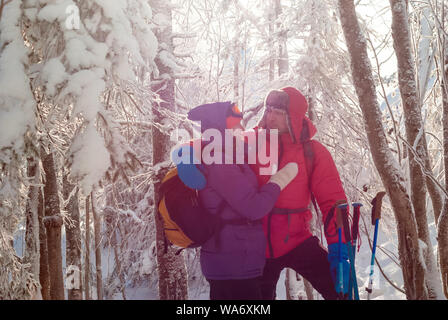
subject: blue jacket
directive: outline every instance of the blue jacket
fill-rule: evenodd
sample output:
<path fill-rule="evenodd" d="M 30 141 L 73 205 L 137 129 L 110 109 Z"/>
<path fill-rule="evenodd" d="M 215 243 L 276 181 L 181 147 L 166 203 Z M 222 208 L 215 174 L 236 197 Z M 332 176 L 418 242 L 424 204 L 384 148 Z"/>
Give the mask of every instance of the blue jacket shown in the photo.
<path fill-rule="evenodd" d="M 271 211 L 280 193 L 279 185 L 269 183 L 259 188 L 257 178 L 248 164 L 211 164 L 201 166 L 206 177 L 207 186 L 198 192 L 203 205 L 212 214 L 218 214 L 221 207 L 220 215 L 225 220 L 240 219 L 247 219 L 254 222 L 242 225 L 225 224 L 218 234 L 207 242 L 201 248 L 201 257 L 200 257 L 202 272 L 207 279 L 214 280 L 245 279 L 254 278 L 262 275 L 265 262 L 266 241 L 261 222 L 255 222 L 259 220 Z M 212 128 L 217 129 L 224 134 L 227 113 L 233 105 L 229 102 L 198 106 L 188 114 L 190 120 L 201 121 L 201 131 Z"/>

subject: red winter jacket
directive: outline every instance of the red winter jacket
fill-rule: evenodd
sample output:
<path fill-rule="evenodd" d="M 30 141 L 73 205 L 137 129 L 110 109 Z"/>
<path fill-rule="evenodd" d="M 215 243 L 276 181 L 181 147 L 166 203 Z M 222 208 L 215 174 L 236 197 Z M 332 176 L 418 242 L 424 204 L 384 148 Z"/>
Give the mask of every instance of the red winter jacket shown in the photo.
<path fill-rule="evenodd" d="M 302 133 L 304 122 L 308 126 L 310 139 L 316 134 L 317 130 L 311 121 L 305 116 L 308 106 L 305 98 L 296 88 L 284 88 L 283 91 L 287 92 L 290 98 L 289 111 L 292 129 L 296 139 L 296 144 L 289 133 L 283 134 L 279 137 L 279 170 L 290 162 L 298 162 L 299 172 L 297 176 L 281 193 L 274 207 L 287 209 L 310 208 L 311 198 L 307 169 L 305 160 Z M 263 218 L 263 226 L 268 242 L 266 252 L 267 258 L 276 258 L 284 255 L 312 236 L 309 225 L 312 215 L 309 209 L 304 212 L 288 214 L 271 214 Z M 325 223 L 330 210 L 338 200 L 346 200 L 345 193 L 336 167 L 329 151 L 319 142 L 311 140 L 314 157 L 313 162 L 313 170 L 311 182 L 311 189 L 322 213 L 323 223 Z M 331 244 L 338 241 L 336 230 L 336 215 L 333 215 L 326 231 L 327 244 Z M 252 167 L 258 177 L 259 184 L 264 186 L 269 180 L 271 176 L 261 175 L 259 169 L 263 166 L 258 163 Z M 268 145 L 266 150 L 270 150 Z"/>

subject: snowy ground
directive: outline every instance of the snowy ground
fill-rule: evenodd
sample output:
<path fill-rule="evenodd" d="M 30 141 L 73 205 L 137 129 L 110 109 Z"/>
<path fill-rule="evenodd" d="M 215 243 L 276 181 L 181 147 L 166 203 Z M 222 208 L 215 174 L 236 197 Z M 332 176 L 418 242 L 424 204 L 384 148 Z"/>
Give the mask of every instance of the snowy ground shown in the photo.
<path fill-rule="evenodd" d="M 385 232 L 379 231 L 378 242 L 380 247 L 384 249 L 393 258 L 388 257 L 383 251 L 377 249 L 377 258 L 383 270 L 386 274 L 388 278 L 401 288 L 403 285 L 402 274 L 400 269 L 394 261 L 397 254 L 397 248 L 393 240 L 390 240 Z M 371 253 L 367 238 L 363 235 L 361 248 L 356 257 L 356 266 L 360 297 L 361 300 L 367 300 L 367 292 L 364 290 L 368 282 L 370 267 Z M 378 268 L 375 268 L 374 287 L 371 299 L 378 300 L 404 300 L 406 296 L 394 288 L 381 274 Z M 189 289 L 189 298 L 192 300 L 208 300 L 209 296 L 208 282 L 205 279 L 201 278 L 196 281 L 191 283 Z M 126 293 L 127 299 L 157 299 L 157 287 L 152 289 L 142 288 L 127 288 Z M 277 287 L 277 299 L 282 300 L 286 300 L 285 280 L 286 274 L 285 269 L 281 274 Z M 315 291 L 314 295 L 316 300 L 322 299 L 320 295 Z M 121 299 L 121 295 L 116 295 L 116 299 Z M 306 297 L 304 291 L 301 296 Z M 438 249 L 435 245 L 434 250 Z M 432 229 L 435 227 L 431 225 Z"/>
<path fill-rule="evenodd" d="M 380 228 L 378 239 L 377 259 L 388 278 L 401 288 L 403 287 L 402 273 L 395 261 L 398 261 L 397 246 L 397 240 L 393 234 L 389 231 L 385 232 Z M 359 290 L 361 300 L 367 299 L 367 294 L 365 290 L 368 281 L 370 266 L 371 253 L 367 238 L 363 235 L 361 248 L 356 257 L 356 267 Z M 374 291 L 371 298 L 378 300 L 400 300 L 405 299 L 405 295 L 397 290 L 387 281 L 376 266 L 375 271 Z M 196 258 L 191 273 L 198 276 L 194 279 L 190 279 L 189 292 L 189 298 L 192 300 L 208 300 L 209 294 L 208 283 L 200 274 L 199 263 Z M 157 284 L 154 280 L 152 284 L 134 288 L 128 286 L 125 291 L 126 299 L 131 300 L 154 300 L 158 299 L 157 288 Z M 102 258 L 103 266 L 103 277 L 106 278 L 106 275 L 111 271 L 113 264 L 113 254 L 104 249 Z M 280 301 L 286 299 L 285 280 L 285 271 L 283 271 L 277 286 L 277 297 Z M 16 234 L 15 247 L 19 257 L 23 252 L 24 243 L 23 238 L 24 229 Z M 63 262 L 65 266 L 65 237 L 63 237 Z M 113 299 L 123 299 L 121 292 L 113 295 Z M 435 232 L 434 223 L 429 224 L 430 231 L 434 236 Z M 437 257 L 437 244 L 433 245 L 433 250 Z M 315 291 L 315 299 L 323 299 Z M 91 262 L 94 262 L 94 253 L 92 252 Z M 152 266 L 142 266 L 146 268 L 154 270 Z M 92 297 L 95 298 L 94 288 L 92 288 Z M 373 236 L 373 226 L 369 233 Z M 304 291 L 301 295 L 305 297 Z"/>

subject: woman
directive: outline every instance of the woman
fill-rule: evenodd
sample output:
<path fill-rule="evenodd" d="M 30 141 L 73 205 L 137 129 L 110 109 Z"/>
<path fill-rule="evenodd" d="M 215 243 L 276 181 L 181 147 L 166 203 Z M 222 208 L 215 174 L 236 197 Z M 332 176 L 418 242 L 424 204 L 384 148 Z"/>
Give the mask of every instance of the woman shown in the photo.
<path fill-rule="evenodd" d="M 265 263 L 265 255 L 266 241 L 261 222 L 261 218 L 271 211 L 280 193 L 298 173 L 297 163 L 290 163 L 274 175 L 266 185 L 259 187 L 256 176 L 248 164 L 222 164 L 216 163 L 200 165 L 200 172 L 204 175 L 207 182 L 205 187 L 198 192 L 203 205 L 211 214 L 219 214 L 223 220 L 227 221 L 216 235 L 202 246 L 200 259 L 202 272 L 210 285 L 210 300 L 258 300 L 262 298 L 260 285 L 258 279 L 262 274 Z M 202 105 L 189 112 L 188 118 L 193 121 L 201 121 L 201 130 L 204 135 L 205 130 L 216 129 L 221 133 L 221 137 L 226 137 L 225 129 L 241 129 L 242 114 L 235 105 L 229 102 Z M 234 151 L 230 156 L 228 150 L 217 150 L 212 159 L 222 159 L 221 163 L 225 163 L 225 156 L 234 158 Z M 208 142 L 203 141 L 202 151 Z M 221 145 L 226 146 L 224 140 Z"/>

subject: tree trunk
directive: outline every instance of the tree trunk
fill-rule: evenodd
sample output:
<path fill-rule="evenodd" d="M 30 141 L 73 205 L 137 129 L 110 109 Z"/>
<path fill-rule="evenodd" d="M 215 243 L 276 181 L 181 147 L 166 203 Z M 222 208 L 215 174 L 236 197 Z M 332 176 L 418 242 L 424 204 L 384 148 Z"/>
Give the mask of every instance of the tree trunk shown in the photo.
<path fill-rule="evenodd" d="M 287 48 L 287 37 L 286 32 L 283 28 L 281 22 L 279 22 L 282 12 L 281 1 L 279 0 L 275 0 L 274 4 L 275 8 L 275 18 L 277 22 L 278 44 L 278 58 L 277 62 L 278 66 L 278 72 L 279 76 L 286 75 L 289 71 L 289 58 Z"/>
<path fill-rule="evenodd" d="M 292 288 L 294 287 L 291 283 L 293 277 L 292 274 L 294 271 L 288 268 L 284 271 L 286 272 L 285 279 L 286 296 L 286 300 L 293 300 L 294 294 L 294 292 L 292 292 Z"/>
<path fill-rule="evenodd" d="M 287 267 L 286 272 L 286 277 L 285 281 L 286 291 L 286 300 L 304 300 L 303 292 L 305 292 L 308 300 L 313 300 L 313 288 L 309 282 L 307 281 L 294 270 Z M 302 292 L 302 284 L 304 289 Z"/>
<path fill-rule="evenodd" d="M 82 300 L 81 275 L 81 241 L 80 218 L 79 207 L 78 203 L 79 199 L 78 194 L 78 188 L 70 183 L 66 173 L 63 178 L 63 196 L 65 201 L 67 201 L 66 211 L 71 220 L 71 223 L 65 225 L 66 241 L 66 276 L 69 282 L 68 287 L 68 300 Z"/>
<path fill-rule="evenodd" d="M 123 300 L 127 300 L 126 297 L 126 293 L 125 291 L 126 287 L 126 283 L 122 269 L 120 258 L 121 256 L 121 245 L 120 247 L 120 251 L 118 250 L 119 248 L 119 241 L 118 230 L 114 231 L 115 240 L 115 244 L 113 245 L 115 262 L 117 273 L 120 280 L 120 287 Z"/>
<path fill-rule="evenodd" d="M 94 229 L 95 247 L 96 269 L 96 276 L 97 298 L 99 300 L 103 300 L 103 291 L 102 278 L 101 255 L 101 218 L 98 214 L 96 208 L 96 202 L 94 196 L 94 192 L 91 192 L 91 197 L 92 211 L 94 222 Z"/>
<path fill-rule="evenodd" d="M 446 198 L 442 212 L 439 220 L 438 231 L 438 250 L 440 265 L 442 279 L 443 291 L 447 299 L 448 297 L 448 198 Z M 445 150 L 445 158 L 448 157 Z M 445 146 L 447 143 L 445 141 Z M 445 163 L 447 162 L 445 159 Z"/>
<path fill-rule="evenodd" d="M 376 95 L 376 91 L 370 62 L 368 58 L 366 41 L 359 25 L 353 0 L 338 0 L 339 12 L 343 30 L 351 60 L 352 78 L 363 114 L 366 131 L 373 159 L 390 199 L 397 223 L 399 253 L 402 269 L 404 284 L 407 298 L 411 300 L 418 299 L 427 299 L 428 295 L 425 286 L 425 276 L 424 263 L 420 258 L 420 250 L 413 207 L 397 165 L 388 146 L 382 122 L 382 117 Z"/>
<path fill-rule="evenodd" d="M 62 265 L 61 238 L 61 230 L 63 222 L 60 212 L 60 208 L 57 181 L 54 161 L 52 153 L 46 154 L 42 148 L 42 154 L 41 156 L 45 173 L 44 199 L 45 211 L 45 216 L 43 220 L 46 230 L 47 239 L 48 259 L 50 286 L 50 296 L 51 300 L 64 300 L 64 289 Z"/>
<path fill-rule="evenodd" d="M 445 198 L 445 201 L 442 212 L 439 219 L 438 226 L 438 250 L 442 280 L 443 288 L 445 296 L 448 298 L 448 198 Z M 443 75 L 442 84 L 443 108 L 443 133 L 444 155 L 445 179 L 445 188 L 448 188 L 448 68 Z M 448 44 L 445 48 L 445 65 L 448 65 Z"/>
<path fill-rule="evenodd" d="M 303 277 L 303 281 L 305 290 L 307 296 L 307 300 L 314 300 L 314 289 L 310 282 L 304 278 Z"/>
<path fill-rule="evenodd" d="M 166 247 L 163 222 L 159 216 L 158 211 L 160 180 L 163 176 L 165 172 L 159 172 L 154 185 L 154 209 L 156 228 L 157 260 L 158 265 L 159 287 L 159 296 L 160 300 L 188 300 L 188 295 L 187 276 L 185 262 L 182 254 L 176 255 L 176 250 L 171 247 Z M 154 92 L 158 92 L 162 102 L 158 104 L 154 102 L 153 107 L 154 122 L 163 123 L 164 119 L 157 110 L 165 108 L 175 112 L 175 81 L 173 78 L 173 71 L 156 57 L 156 63 L 161 76 L 168 76 L 161 86 L 153 89 Z M 160 0 L 152 0 L 151 5 L 155 14 L 163 15 L 170 24 L 159 28 L 156 33 L 159 43 L 164 45 L 166 50 L 173 52 L 172 33 L 172 15 L 171 8 L 167 6 L 167 2 Z M 169 159 L 169 153 L 171 144 L 169 136 L 155 127 L 153 127 L 153 165 L 156 165 Z"/>
<path fill-rule="evenodd" d="M 115 239 L 115 243 L 113 246 L 114 252 L 114 256 L 117 273 L 120 281 L 120 289 L 122 296 L 123 300 L 127 300 L 126 295 L 126 283 L 123 270 L 121 263 L 120 256 L 121 258 L 122 247 L 118 245 L 119 241 L 118 230 L 115 230 L 114 233 Z"/>
<path fill-rule="evenodd" d="M 236 35 L 238 36 L 235 36 L 234 45 L 234 68 L 233 73 L 234 79 L 233 83 L 234 91 L 234 100 L 233 102 L 237 104 L 240 108 L 245 106 L 243 106 L 239 105 L 239 82 L 240 84 L 239 77 L 239 67 L 241 55 L 240 53 L 241 49 L 238 39 L 240 35 Z"/>
<path fill-rule="evenodd" d="M 24 264 L 28 263 L 31 267 L 30 271 L 35 277 L 37 280 L 39 277 L 40 261 L 39 238 L 39 210 L 43 210 L 39 203 L 40 188 L 36 186 L 30 186 L 28 193 L 28 197 L 26 211 L 26 232 L 25 236 L 26 246 L 24 257 Z M 28 176 L 33 184 L 38 184 L 40 179 L 40 174 L 38 170 L 38 165 L 36 160 L 31 157 L 28 161 Z M 37 296 L 41 295 L 39 292 Z"/>
<path fill-rule="evenodd" d="M 39 276 L 39 280 L 41 287 L 41 292 L 43 300 L 50 300 L 50 286 L 48 256 L 47 241 L 47 237 L 45 228 L 44 223 L 44 207 L 42 191 L 39 187 L 38 198 L 38 208 L 39 230 L 39 249 L 40 255 Z"/>
<path fill-rule="evenodd" d="M 84 264 L 85 264 L 84 278 L 85 296 L 85 300 L 90 300 L 90 280 L 89 282 L 90 276 L 90 219 L 89 206 L 90 208 L 89 200 L 89 196 L 86 197 L 85 206 L 85 216 L 86 222 L 85 229 L 86 227 L 85 234 L 85 260 Z"/>
<path fill-rule="evenodd" d="M 269 82 L 270 82 L 274 81 L 275 75 L 275 49 L 274 42 L 275 44 L 274 37 L 274 20 L 275 20 L 273 4 L 271 2 L 267 2 L 266 6 L 268 13 L 268 20 L 269 24 L 268 28 L 269 28 L 268 38 L 269 58 L 269 71 L 268 69 Z"/>
<path fill-rule="evenodd" d="M 423 160 L 423 165 L 429 162 L 427 150 L 427 145 L 425 137 L 417 87 L 417 80 L 415 75 L 414 58 L 412 52 L 406 0 L 390 0 L 390 4 L 392 9 L 392 33 L 395 51 L 398 64 L 398 71 L 399 87 L 403 106 L 407 139 L 409 144 L 412 146 L 416 145 L 416 151 L 419 158 Z M 418 236 L 426 245 L 425 260 L 427 273 L 426 282 L 430 299 L 438 299 L 438 294 L 441 290 L 440 281 L 436 277 L 439 273 L 436 264 L 429 233 L 426 205 L 426 181 L 423 171 L 412 152 L 409 152 L 409 165 L 411 192 L 411 197 L 415 212 L 418 230 Z"/>
<path fill-rule="evenodd" d="M 431 199 L 433 210 L 435 223 L 437 224 L 442 210 L 443 204 L 443 198 L 439 188 L 430 177 L 426 177 L 426 183 L 428 191 L 429 194 Z M 428 156 L 425 160 L 425 167 L 428 171 L 432 172 L 432 167 L 431 160 Z"/>

